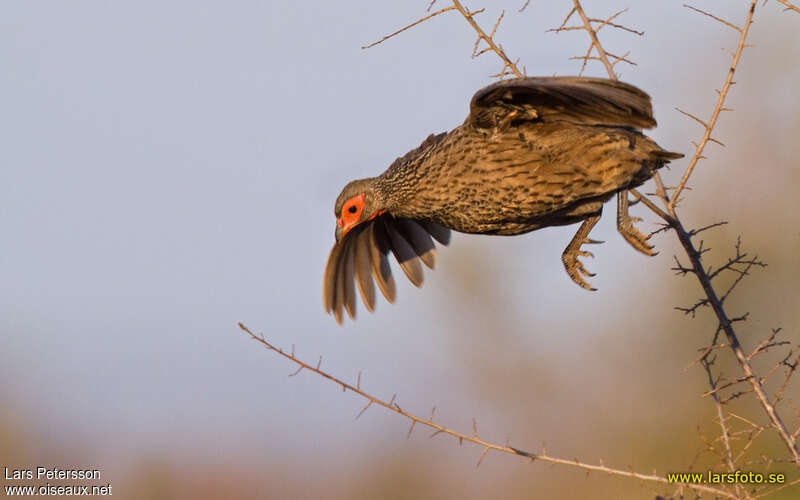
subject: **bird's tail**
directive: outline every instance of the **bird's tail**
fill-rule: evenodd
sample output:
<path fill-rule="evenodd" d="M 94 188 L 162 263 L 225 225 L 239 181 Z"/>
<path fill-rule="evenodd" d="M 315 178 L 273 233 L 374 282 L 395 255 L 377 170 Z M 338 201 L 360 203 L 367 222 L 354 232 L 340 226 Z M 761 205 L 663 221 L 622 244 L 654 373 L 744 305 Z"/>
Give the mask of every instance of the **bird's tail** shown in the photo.
<path fill-rule="evenodd" d="M 653 160 L 666 163 L 667 162 L 684 157 L 684 154 L 680 153 L 667 151 L 660 149 L 653 152 L 651 156 Z"/>

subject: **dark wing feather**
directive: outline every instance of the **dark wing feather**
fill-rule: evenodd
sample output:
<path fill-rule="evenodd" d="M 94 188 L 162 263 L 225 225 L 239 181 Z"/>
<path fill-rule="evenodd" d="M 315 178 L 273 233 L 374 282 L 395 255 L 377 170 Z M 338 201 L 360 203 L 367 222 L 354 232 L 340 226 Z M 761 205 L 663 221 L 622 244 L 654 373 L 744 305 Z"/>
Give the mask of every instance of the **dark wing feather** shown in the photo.
<path fill-rule="evenodd" d="M 354 320 L 356 303 L 353 279 L 355 274 L 354 263 L 355 246 L 357 242 L 354 234 L 354 238 L 347 239 L 334 246 L 330 253 L 326 266 L 323 288 L 323 304 L 326 312 L 332 312 L 337 322 L 341 325 L 343 316 L 343 308 L 350 317 Z"/>
<path fill-rule="evenodd" d="M 355 275 L 361 297 L 368 311 L 372 312 L 374 310 L 375 298 L 375 289 L 371 274 L 370 253 L 370 231 L 364 230 L 359 232 L 355 241 L 354 254 Z"/>
<path fill-rule="evenodd" d="M 342 312 L 344 297 L 344 290 L 343 261 L 347 248 L 345 246 L 340 253 L 335 263 L 335 282 L 334 287 L 335 293 L 333 299 L 333 314 L 337 322 L 341 325 L 343 316 Z"/>
<path fill-rule="evenodd" d="M 343 262 L 341 265 L 341 270 L 340 279 L 342 279 L 344 284 L 344 306 L 346 311 L 351 319 L 355 319 L 356 299 L 355 295 L 354 272 L 354 256 L 357 240 L 356 238 L 351 238 L 343 252 Z"/>
<path fill-rule="evenodd" d="M 423 284 L 423 271 L 417 254 L 414 249 L 400 232 L 396 221 L 387 222 L 387 218 L 383 218 L 382 220 L 391 245 L 391 250 L 407 277 L 417 288 Z"/>
<path fill-rule="evenodd" d="M 336 296 L 336 287 L 338 282 L 336 274 L 337 274 L 340 257 L 344 246 L 338 244 L 333 247 L 330 253 L 326 264 L 323 287 L 323 304 L 325 312 L 331 312 L 334 308 L 334 304 Z"/>
<path fill-rule="evenodd" d="M 393 303 L 395 298 L 395 285 L 389 264 L 387 254 L 389 247 L 388 239 L 383 228 L 383 224 L 376 224 L 374 220 L 367 229 L 370 234 L 369 247 L 373 274 L 383 295 L 389 303 Z"/>
<path fill-rule="evenodd" d="M 449 229 L 434 222 L 425 220 L 421 220 L 423 221 L 418 221 L 429 234 L 437 241 L 441 244 L 445 246 L 449 244 L 450 240 L 451 233 Z"/>
<path fill-rule="evenodd" d="M 650 128 L 655 126 L 650 98 L 645 92 L 629 84 L 606 79 L 575 77 L 532 77 L 506 80 L 490 85 L 478 91 L 472 99 L 468 121 L 475 126 L 483 128 L 496 127 L 507 119 L 560 120 L 592 125 L 627 126 L 637 128 Z"/>
<path fill-rule="evenodd" d="M 412 247 L 414 252 L 427 267 L 431 269 L 435 268 L 436 254 L 435 247 L 430 235 L 416 221 L 409 219 L 397 219 L 397 227 L 401 233 Z"/>
<path fill-rule="evenodd" d="M 351 318 L 355 319 L 356 299 L 355 288 L 357 284 L 362 300 L 369 311 L 374 311 L 375 295 L 374 279 L 385 298 L 391 303 L 395 297 L 395 284 L 388 261 L 389 251 L 394 255 L 409 280 L 416 286 L 420 286 L 424 280 L 420 260 L 432 269 L 435 264 L 435 247 L 431 236 L 444 245 L 449 241 L 450 230 L 432 222 L 407 219 L 396 219 L 388 214 L 384 214 L 353 229 L 332 248 L 325 270 L 323 290 L 323 303 L 325 311 L 332 314 L 341 325 L 344 309 Z"/>

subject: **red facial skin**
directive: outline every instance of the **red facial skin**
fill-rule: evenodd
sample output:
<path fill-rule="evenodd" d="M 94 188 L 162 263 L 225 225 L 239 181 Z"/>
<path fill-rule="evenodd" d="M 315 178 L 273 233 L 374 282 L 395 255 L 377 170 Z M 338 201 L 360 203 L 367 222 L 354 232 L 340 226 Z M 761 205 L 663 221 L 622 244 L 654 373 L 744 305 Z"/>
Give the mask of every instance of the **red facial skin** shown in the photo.
<path fill-rule="evenodd" d="M 341 228 L 342 237 L 359 222 L 363 210 L 365 195 L 362 193 L 346 201 L 343 206 L 341 216 L 337 221 L 337 226 Z"/>
<path fill-rule="evenodd" d="M 342 238 L 354 227 L 359 224 L 365 201 L 365 195 L 362 193 L 349 199 L 343 204 L 341 216 L 337 220 L 337 234 L 337 241 Z M 377 211 L 365 220 L 371 220 L 386 212 L 385 211 Z"/>

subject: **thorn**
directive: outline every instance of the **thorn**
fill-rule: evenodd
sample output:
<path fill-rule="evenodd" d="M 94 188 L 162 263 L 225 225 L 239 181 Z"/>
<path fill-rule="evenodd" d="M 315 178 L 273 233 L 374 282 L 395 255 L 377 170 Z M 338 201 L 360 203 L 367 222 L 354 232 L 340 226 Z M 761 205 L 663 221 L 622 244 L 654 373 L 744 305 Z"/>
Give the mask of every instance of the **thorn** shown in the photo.
<path fill-rule="evenodd" d="M 356 420 L 360 418 L 371 405 L 372 405 L 373 401 L 371 400 L 370 400 L 367 405 L 363 408 L 355 418 Z"/>
<path fill-rule="evenodd" d="M 486 455 L 488 453 L 489 449 L 488 447 L 485 447 L 477 463 L 476 468 L 478 468 Z"/>
<path fill-rule="evenodd" d="M 410 437 L 413 431 L 416 421 L 414 420 L 413 419 L 407 434 L 407 438 L 411 438 Z"/>
<path fill-rule="evenodd" d="M 686 116 L 691 118 L 701 124 L 704 128 L 708 128 L 708 124 L 707 123 L 696 116 L 681 109 L 676 107 L 675 109 Z"/>
<path fill-rule="evenodd" d="M 290 377 L 296 376 L 298 374 L 303 370 L 304 366 L 301 365 L 295 372 L 288 375 Z"/>

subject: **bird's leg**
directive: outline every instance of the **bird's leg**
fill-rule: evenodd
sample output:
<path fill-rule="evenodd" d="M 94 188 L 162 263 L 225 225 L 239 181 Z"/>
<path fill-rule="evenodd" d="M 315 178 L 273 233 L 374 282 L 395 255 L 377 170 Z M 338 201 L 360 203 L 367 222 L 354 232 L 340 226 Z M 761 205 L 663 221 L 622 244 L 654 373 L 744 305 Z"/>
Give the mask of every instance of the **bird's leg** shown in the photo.
<path fill-rule="evenodd" d="M 582 244 L 599 243 L 603 242 L 589 239 L 588 235 L 592 229 L 600 219 L 600 214 L 585 219 L 573 238 L 565 249 L 562 255 L 562 261 L 568 274 L 573 281 L 584 289 L 595 291 L 596 289 L 592 287 L 585 281 L 581 275 L 589 277 L 596 275 L 586 270 L 583 265 L 577 258 L 581 256 L 586 257 L 594 257 L 591 252 L 581 250 Z"/>
<path fill-rule="evenodd" d="M 505 117 L 498 123 L 496 127 L 499 131 L 503 132 L 507 130 L 511 124 L 512 120 L 518 116 L 518 110 L 512 110 L 511 112 L 507 113 Z"/>
<path fill-rule="evenodd" d="M 649 237 L 641 233 L 632 223 L 643 220 L 637 217 L 631 217 L 628 213 L 629 202 L 627 189 L 617 192 L 617 228 L 619 232 L 628 242 L 635 249 L 649 256 L 653 256 L 658 253 L 653 251 L 654 246 L 648 243 Z"/>

